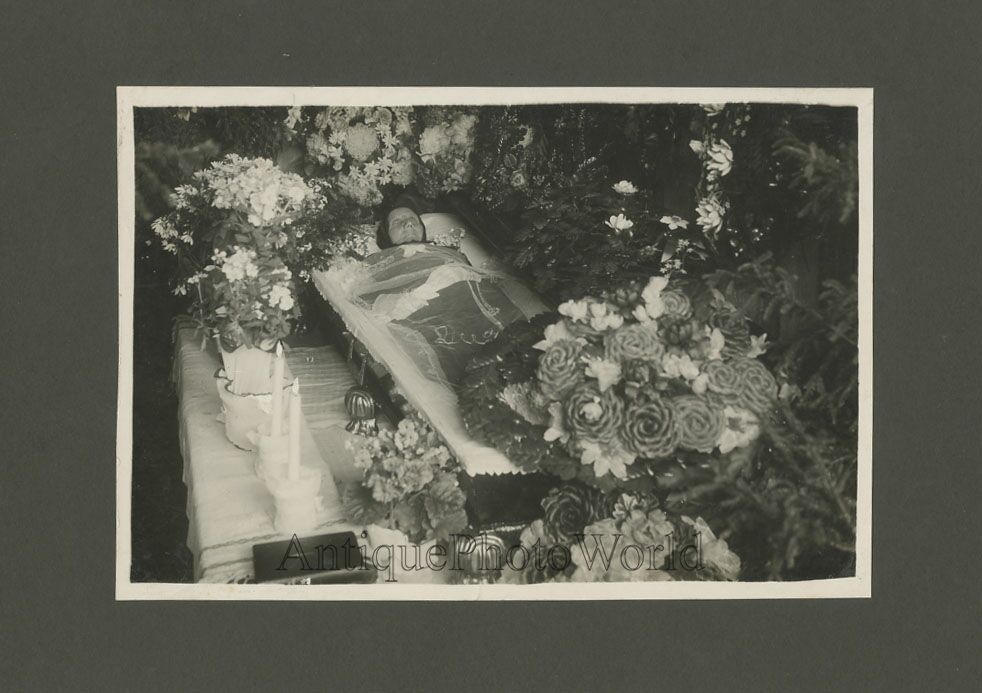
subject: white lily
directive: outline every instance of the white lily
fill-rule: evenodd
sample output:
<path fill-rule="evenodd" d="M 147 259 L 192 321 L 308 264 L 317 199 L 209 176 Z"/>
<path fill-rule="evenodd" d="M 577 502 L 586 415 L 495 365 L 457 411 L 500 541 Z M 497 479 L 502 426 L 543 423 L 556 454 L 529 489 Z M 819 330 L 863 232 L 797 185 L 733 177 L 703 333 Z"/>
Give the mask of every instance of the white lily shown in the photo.
<path fill-rule="evenodd" d="M 764 334 L 759 336 L 750 336 L 750 346 L 746 354 L 747 358 L 755 358 L 765 353 L 768 346 L 766 339 L 768 334 Z"/>
<path fill-rule="evenodd" d="M 717 443 L 721 453 L 726 454 L 739 447 L 747 447 L 759 434 L 759 421 L 753 413 L 743 408 L 727 406 L 724 410 L 725 426 Z"/>
<path fill-rule="evenodd" d="M 627 477 L 627 466 L 634 463 L 636 456 L 620 448 L 612 450 L 608 449 L 601 449 L 598 444 L 586 440 L 580 443 L 582 449 L 580 461 L 585 465 L 589 464 L 593 465 L 594 473 L 597 477 L 601 477 L 609 473 L 618 478 L 623 479 Z"/>
<path fill-rule="evenodd" d="M 670 230 L 682 229 L 686 229 L 689 222 L 676 215 L 667 216 L 667 214 L 659 219 L 660 223 L 666 224 Z"/>
<path fill-rule="evenodd" d="M 548 408 L 550 419 L 550 424 L 543 436 L 545 440 L 551 442 L 557 440 L 561 442 L 566 442 L 570 434 L 564 427 L 563 408 L 562 403 L 558 402 L 552 402 Z"/>
<path fill-rule="evenodd" d="M 642 292 L 641 296 L 645 303 L 645 309 L 648 316 L 653 319 L 656 319 L 664 313 L 665 307 L 660 295 L 662 291 L 668 284 L 668 278 L 657 276 L 651 278 L 645 288 Z"/>
<path fill-rule="evenodd" d="M 633 221 L 629 220 L 622 212 L 616 216 L 612 216 L 604 223 L 616 232 L 626 231 L 632 228 L 634 225 Z"/>
<path fill-rule="evenodd" d="M 699 375 L 699 367 L 693 362 L 688 354 L 680 356 L 671 353 L 665 355 L 662 360 L 662 368 L 667 377 L 683 378 L 686 380 L 695 380 Z"/>
<path fill-rule="evenodd" d="M 589 323 L 592 328 L 599 332 L 610 329 L 617 329 L 623 325 L 623 317 L 618 313 L 607 313 L 591 318 Z"/>

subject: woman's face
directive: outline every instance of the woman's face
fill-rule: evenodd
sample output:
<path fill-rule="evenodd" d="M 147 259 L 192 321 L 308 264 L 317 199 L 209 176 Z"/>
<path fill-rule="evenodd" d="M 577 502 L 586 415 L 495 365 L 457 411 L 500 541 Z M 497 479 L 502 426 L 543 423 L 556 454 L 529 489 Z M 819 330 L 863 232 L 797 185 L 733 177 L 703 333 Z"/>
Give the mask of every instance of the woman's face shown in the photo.
<path fill-rule="evenodd" d="M 398 207 L 389 212 L 387 219 L 389 237 L 394 245 L 422 241 L 424 233 L 424 227 L 420 218 L 412 209 L 405 207 Z"/>

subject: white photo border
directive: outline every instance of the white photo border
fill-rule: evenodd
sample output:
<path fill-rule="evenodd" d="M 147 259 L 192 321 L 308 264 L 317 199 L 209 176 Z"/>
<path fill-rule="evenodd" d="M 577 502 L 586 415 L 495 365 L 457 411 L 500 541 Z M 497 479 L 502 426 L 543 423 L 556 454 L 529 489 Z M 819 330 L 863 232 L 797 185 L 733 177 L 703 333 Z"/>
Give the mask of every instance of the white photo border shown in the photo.
<path fill-rule="evenodd" d="M 280 600 L 399 601 L 722 599 L 871 598 L 872 517 L 873 313 L 873 88 L 855 88 L 466 87 L 207 87 L 117 86 L 117 139 L 119 286 L 119 348 L 116 475 L 116 600 Z M 396 583 L 365 585 L 318 585 L 133 583 L 130 579 L 131 559 L 133 348 L 133 320 L 135 252 L 135 172 L 134 107 L 320 106 L 331 105 L 483 105 L 572 103 L 718 103 L 733 102 L 788 103 L 856 107 L 858 111 L 859 217 L 858 287 L 859 317 L 859 397 L 856 550 L 856 575 L 852 577 L 792 582 L 679 582 L 572 583 L 527 585 L 439 585 Z"/>

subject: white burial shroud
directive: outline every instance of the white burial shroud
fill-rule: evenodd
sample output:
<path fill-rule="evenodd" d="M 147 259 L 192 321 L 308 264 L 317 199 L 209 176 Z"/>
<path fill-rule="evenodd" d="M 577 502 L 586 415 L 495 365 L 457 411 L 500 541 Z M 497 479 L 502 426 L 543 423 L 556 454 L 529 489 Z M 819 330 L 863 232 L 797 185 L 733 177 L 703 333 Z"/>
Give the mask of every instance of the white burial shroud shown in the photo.
<path fill-rule="evenodd" d="M 338 264 L 327 270 L 315 271 L 312 276 L 316 287 L 322 295 L 336 310 L 353 336 L 361 342 L 373 358 L 385 366 L 402 394 L 435 428 L 470 476 L 486 475 L 518 474 L 523 472 L 498 450 L 478 443 L 467 432 L 460 414 L 457 397 L 447 385 L 426 376 L 393 336 L 387 326 L 388 321 L 411 314 L 416 302 L 425 301 L 438 290 L 462 278 L 459 268 L 435 271 L 418 293 L 399 298 L 381 314 L 367 309 L 351 299 L 351 288 L 360 276 L 360 261 L 349 260 Z M 461 249 L 475 267 L 485 270 L 500 271 L 485 250 L 466 236 Z M 542 312 L 548 308 L 537 295 L 527 289 L 517 294 L 513 289 L 510 293 L 516 304 L 528 317 Z M 428 236 L 435 236 L 447 227 L 461 227 L 459 219 L 453 215 L 428 214 L 422 216 Z"/>

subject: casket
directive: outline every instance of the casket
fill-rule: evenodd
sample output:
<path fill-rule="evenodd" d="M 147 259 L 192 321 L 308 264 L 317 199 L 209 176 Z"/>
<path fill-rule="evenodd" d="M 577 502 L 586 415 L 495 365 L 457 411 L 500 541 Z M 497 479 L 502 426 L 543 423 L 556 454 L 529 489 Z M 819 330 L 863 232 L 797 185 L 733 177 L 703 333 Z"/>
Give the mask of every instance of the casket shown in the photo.
<path fill-rule="evenodd" d="M 407 404 L 421 413 L 440 435 L 459 461 L 464 471 L 461 484 L 468 498 L 468 511 L 473 527 L 479 530 L 505 530 L 526 524 L 541 516 L 540 502 L 557 480 L 542 474 L 523 472 L 500 452 L 474 439 L 464 427 L 455 393 L 448 387 L 425 377 L 393 342 L 386 330 L 374 324 L 350 301 L 335 274 L 327 271 L 313 272 L 313 283 L 317 291 L 305 297 L 305 311 L 311 321 L 348 356 L 350 367 L 364 387 L 374 395 L 381 416 L 393 421 L 403 417 Z M 435 213 L 421 215 L 430 238 L 461 228 L 467 229 L 460 248 L 472 266 L 516 274 L 497 258 L 494 243 L 488 242 L 486 233 L 468 214 L 468 224 L 460 214 Z M 515 300 L 529 316 L 546 311 L 550 307 L 522 282 L 523 291 Z"/>

